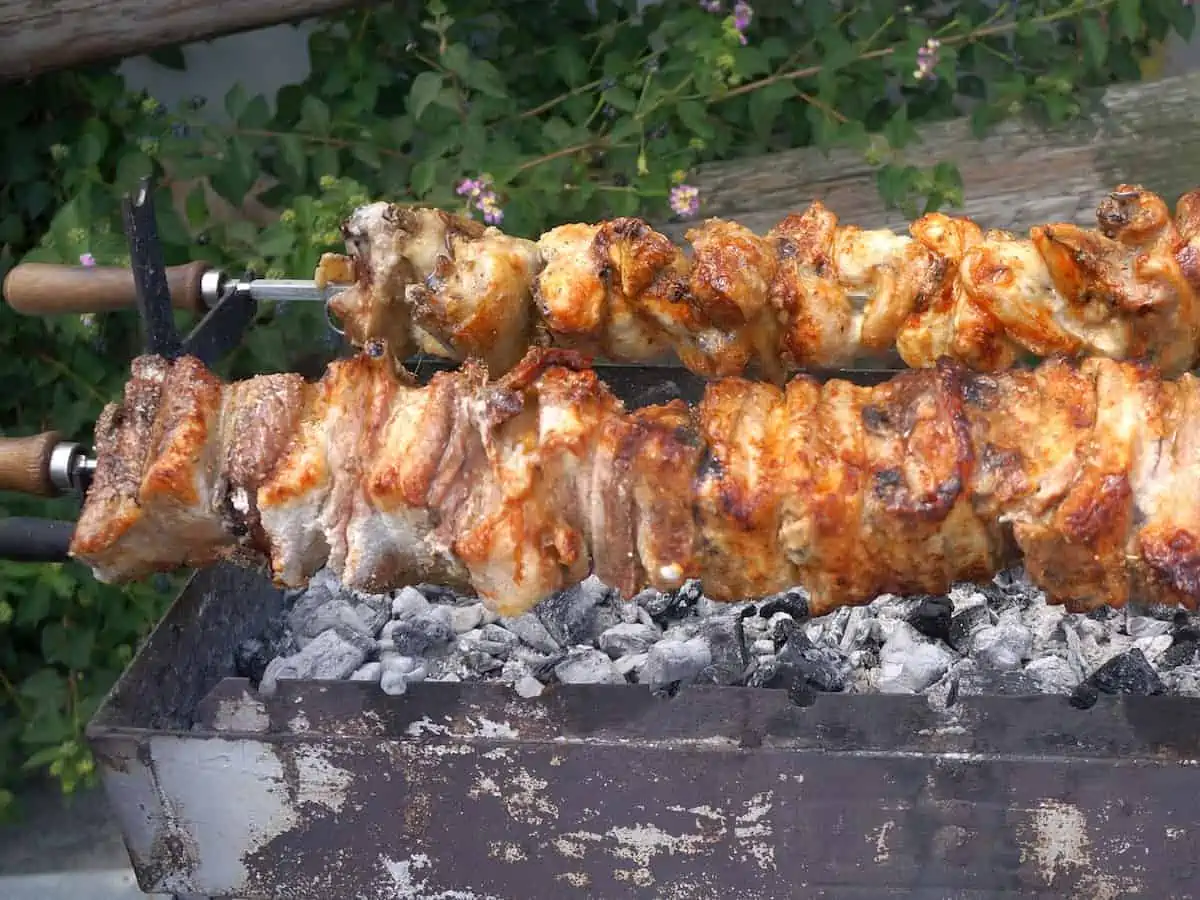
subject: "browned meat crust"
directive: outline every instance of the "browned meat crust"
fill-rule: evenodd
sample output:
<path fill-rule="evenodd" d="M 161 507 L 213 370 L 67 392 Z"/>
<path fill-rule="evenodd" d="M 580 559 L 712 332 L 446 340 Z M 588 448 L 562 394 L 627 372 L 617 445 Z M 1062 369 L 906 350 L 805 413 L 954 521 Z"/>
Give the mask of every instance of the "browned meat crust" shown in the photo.
<path fill-rule="evenodd" d="M 897 354 L 910 367 L 927 369 L 946 356 L 982 372 L 1006 369 L 1021 357 L 1092 356 L 1153 361 L 1168 376 L 1195 365 L 1200 328 L 1200 189 L 1182 197 L 1174 219 L 1162 198 L 1137 186 L 1121 185 L 1099 206 L 1097 231 L 1059 223 L 1034 228 L 1027 240 L 935 212 L 913 222 L 909 236 L 839 224 L 836 215 L 817 201 L 802 215 L 789 215 L 763 238 L 735 223 L 710 219 L 688 232 L 691 257 L 640 219 L 562 225 L 531 242 L 441 211 L 377 203 L 359 209 L 344 226 L 350 256 L 327 254 L 317 272 L 319 283 L 354 281 L 331 305 L 359 346 L 379 338 L 403 356 L 414 350 L 459 361 L 481 359 L 494 374 L 509 370 L 531 345 L 551 344 L 629 363 L 674 357 L 698 374 L 719 378 L 756 371 L 779 384 L 790 371 L 844 366 Z"/>
<path fill-rule="evenodd" d="M 535 349 L 495 382 L 479 364 L 437 375 L 428 387 L 411 386 L 386 360 L 362 356 L 334 363 L 319 382 L 306 386 L 295 375 L 270 375 L 224 387 L 195 360 L 137 359 L 123 402 L 106 408 L 97 435 L 99 464 L 71 550 L 103 580 L 117 581 L 224 558 L 266 561 L 279 584 L 299 585 L 326 564 L 351 586 L 377 590 L 425 580 L 472 587 L 497 610 L 513 615 L 592 572 L 627 595 L 648 585 L 667 590 L 698 577 L 711 597 L 730 600 L 767 595 L 799 584 L 809 589 L 814 612 L 867 601 L 881 592 L 943 592 L 956 580 L 980 580 L 1021 559 L 1052 601 L 1076 610 L 1142 600 L 1195 607 L 1200 592 L 1200 382 L 1190 374 L 1170 382 L 1146 365 L 1102 359 L 1048 361 L 1035 369 L 986 375 L 949 360 L 872 387 L 798 377 L 783 387 L 736 378 L 712 382 L 697 408 L 679 402 L 627 412 L 573 351 Z"/>

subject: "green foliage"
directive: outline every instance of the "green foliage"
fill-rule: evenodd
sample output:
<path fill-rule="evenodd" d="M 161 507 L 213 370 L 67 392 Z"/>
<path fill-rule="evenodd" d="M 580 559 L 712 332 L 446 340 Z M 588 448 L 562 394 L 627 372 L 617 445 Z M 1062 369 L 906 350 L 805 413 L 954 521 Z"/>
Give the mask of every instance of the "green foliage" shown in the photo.
<path fill-rule="evenodd" d="M 169 264 L 200 258 L 236 270 L 304 277 L 324 251 L 339 249 L 339 221 L 355 206 L 377 197 L 499 217 L 508 232 L 530 236 L 563 221 L 636 214 L 658 221 L 671 215 L 671 194 L 700 163 L 805 146 L 856 148 L 876 170 L 883 198 L 911 215 L 962 202 L 963 185 L 953 162 L 918 144 L 918 124 L 968 114 L 980 131 L 1018 112 L 1056 121 L 1082 113 L 1094 88 L 1139 77 L 1141 59 L 1171 32 L 1190 35 L 1194 11 L 1179 0 L 1036 0 L 892 3 L 763 1 L 753 6 L 670 0 L 639 11 L 635 0 L 599 0 L 595 15 L 582 0 L 494 3 L 483 0 L 436 0 L 427 4 L 375 5 L 325 21 L 310 40 L 311 76 L 267 99 L 235 86 L 225 97 L 171 109 L 130 93 L 108 69 L 61 74 L 1 90 L 0 272 L 20 258 L 76 263 L 88 252 L 102 265 L 128 263 L 119 220 L 119 196 L 147 172 L 158 176 L 160 227 Z M 46 765 L 70 787 L 89 770 L 78 728 L 162 605 L 164 590 L 105 588 L 71 567 L 29 568 L 0 563 L 1 772 Z M 0 424 L 11 435 L 50 427 L 84 437 L 104 400 L 117 395 L 136 344 L 136 325 L 126 313 L 49 322 L 23 320 L 0 307 Z M 326 333 L 320 310 L 269 309 L 222 374 L 288 369 Z M 4 499 L 0 513 L 70 515 L 69 504 Z M 455 190 L 474 178 L 475 194 Z M 180 53 L 161 56 L 177 68 Z"/>

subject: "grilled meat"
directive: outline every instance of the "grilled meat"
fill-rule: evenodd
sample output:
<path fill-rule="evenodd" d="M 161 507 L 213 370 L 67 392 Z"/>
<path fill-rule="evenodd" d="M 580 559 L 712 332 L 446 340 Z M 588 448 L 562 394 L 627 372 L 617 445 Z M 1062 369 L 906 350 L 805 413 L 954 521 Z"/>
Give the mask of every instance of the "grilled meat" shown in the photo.
<path fill-rule="evenodd" d="M 1021 560 L 1052 601 L 1079 610 L 1140 600 L 1195 607 L 1200 589 L 1200 381 L 1189 374 L 1170 382 L 1146 365 L 1098 358 L 1048 361 L 1033 369 L 981 374 L 948 359 L 871 387 L 799 376 L 782 387 L 735 377 L 711 382 L 696 408 L 679 401 L 627 412 L 576 352 L 537 348 L 497 380 L 476 362 L 417 386 L 384 354 L 337 361 L 315 384 L 285 373 L 223 385 L 195 359 L 138 358 L 122 402 L 107 407 L 96 433 L 98 464 L 71 550 L 105 582 L 224 560 L 267 563 L 279 585 L 298 586 L 325 565 L 351 587 L 377 591 L 423 580 L 474 589 L 495 611 L 514 615 L 593 572 L 627 596 L 648 585 L 666 590 L 698 577 L 711 597 L 727 600 L 761 597 L 798 585 L 808 588 L 814 613 L 869 600 L 881 592 L 944 592 L 954 581 L 979 580 Z"/>
<path fill-rule="evenodd" d="M 441 211 L 375 203 L 359 210 L 344 224 L 349 256 L 326 254 L 317 272 L 318 282 L 354 282 L 331 303 L 355 343 L 381 338 L 402 355 L 413 350 L 456 360 L 481 359 L 494 373 L 511 369 L 530 345 L 552 344 L 618 361 L 647 362 L 673 357 L 701 376 L 724 377 L 756 371 L 780 384 L 788 371 L 847 366 L 897 354 L 911 368 L 931 367 L 947 356 L 980 371 L 1000 371 L 1022 358 L 1067 355 L 1149 360 L 1167 375 L 1182 373 L 1196 363 L 1200 336 L 1200 189 L 1180 199 L 1174 220 L 1162 198 L 1137 186 L 1122 185 L 1098 209 L 1098 231 L 1058 223 L 1034 228 L 1027 239 L 934 212 L 912 223 L 909 236 L 839 224 L 836 215 L 817 201 L 803 214 L 789 216 L 762 238 L 736 223 L 710 219 L 688 232 L 691 256 L 637 218 L 559 226 L 530 242 Z"/>

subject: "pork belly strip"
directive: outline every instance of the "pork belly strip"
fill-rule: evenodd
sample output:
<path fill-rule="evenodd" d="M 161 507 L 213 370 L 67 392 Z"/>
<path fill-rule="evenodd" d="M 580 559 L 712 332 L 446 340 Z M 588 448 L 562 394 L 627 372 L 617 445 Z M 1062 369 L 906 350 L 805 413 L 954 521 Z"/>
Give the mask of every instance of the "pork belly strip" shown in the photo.
<path fill-rule="evenodd" d="M 122 402 L 107 407 L 97 433 L 98 468 L 71 549 L 102 581 L 134 580 L 158 571 L 228 559 L 266 565 L 280 585 L 299 586 L 326 565 L 351 587 L 379 591 L 426 580 L 472 589 L 501 614 L 513 615 L 593 573 L 628 596 L 648 586 L 670 591 L 697 577 L 709 596 L 723 601 L 762 597 L 799 585 L 809 590 L 813 613 L 869 601 L 880 593 L 943 593 L 956 581 L 982 580 L 1021 560 L 1051 601 L 1077 611 L 1138 600 L 1196 607 L 1200 585 L 1200 384 L 1192 375 L 1165 381 L 1149 366 L 1100 358 L 1047 361 L 1035 369 L 986 374 L 948 360 L 871 387 L 799 376 L 783 387 L 734 377 L 712 382 L 695 408 L 681 401 L 627 412 L 580 355 L 536 348 L 506 375 L 493 381 L 479 363 L 439 374 L 424 388 L 397 374 L 388 354 L 337 361 L 316 384 L 279 374 L 223 386 L 195 360 L 137 359 Z"/>
<path fill-rule="evenodd" d="M 979 371 L 1001 371 L 1026 358 L 1065 355 L 1149 360 L 1170 376 L 1195 366 L 1200 326 L 1200 189 L 1180 198 L 1174 216 L 1162 198 L 1138 186 L 1121 185 L 1098 207 L 1096 229 L 1048 223 L 1021 237 L 935 212 L 912 222 L 907 235 L 844 224 L 819 201 L 760 236 L 733 222 L 709 219 L 687 232 L 691 255 L 636 218 L 561 225 L 530 242 L 448 212 L 377 202 L 359 209 L 343 225 L 349 255 L 326 254 L 317 270 L 318 283 L 354 283 L 330 304 L 355 343 L 384 340 L 402 357 L 414 351 L 459 361 L 479 358 L 496 374 L 515 366 L 531 344 L 573 348 L 614 361 L 641 363 L 674 358 L 702 377 L 723 377 L 756 372 L 780 384 L 789 372 L 901 358 L 909 367 L 928 368 L 947 356 Z"/>

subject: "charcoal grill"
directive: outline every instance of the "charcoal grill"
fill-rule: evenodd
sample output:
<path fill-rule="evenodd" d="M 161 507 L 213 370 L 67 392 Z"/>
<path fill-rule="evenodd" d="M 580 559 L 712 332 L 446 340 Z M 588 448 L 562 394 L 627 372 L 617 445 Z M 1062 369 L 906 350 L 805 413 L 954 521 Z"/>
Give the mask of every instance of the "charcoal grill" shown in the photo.
<path fill-rule="evenodd" d="M 495 683 L 422 683 L 393 698 L 368 682 L 282 681 L 270 697 L 236 674 L 235 649 L 262 634 L 283 610 L 287 597 L 259 573 L 222 565 L 195 573 L 89 723 L 87 734 L 142 891 L 180 898 L 426 900 L 868 898 L 1126 897 L 1200 897 L 1200 701 L 1175 697 L 1103 697 L 1088 710 L 1073 708 L 1065 697 L 965 697 L 942 709 L 922 697 L 826 695 L 799 707 L 781 690 L 692 686 L 668 698 L 634 686 L 558 686 L 530 701 Z M 232 345 L 250 317 L 238 307 L 208 313 L 208 338 L 179 340 L 165 314 L 170 299 L 153 239 L 153 209 L 144 190 L 129 225 L 138 298 L 152 350 L 207 345 L 209 354 Z M 606 365 L 602 373 L 615 392 L 634 405 L 679 396 L 694 401 L 701 384 L 683 370 Z M 70 524 L 8 521 L 0 529 L 8 556 L 62 558 Z M 884 373 L 844 372 L 840 376 L 875 381 Z"/>

